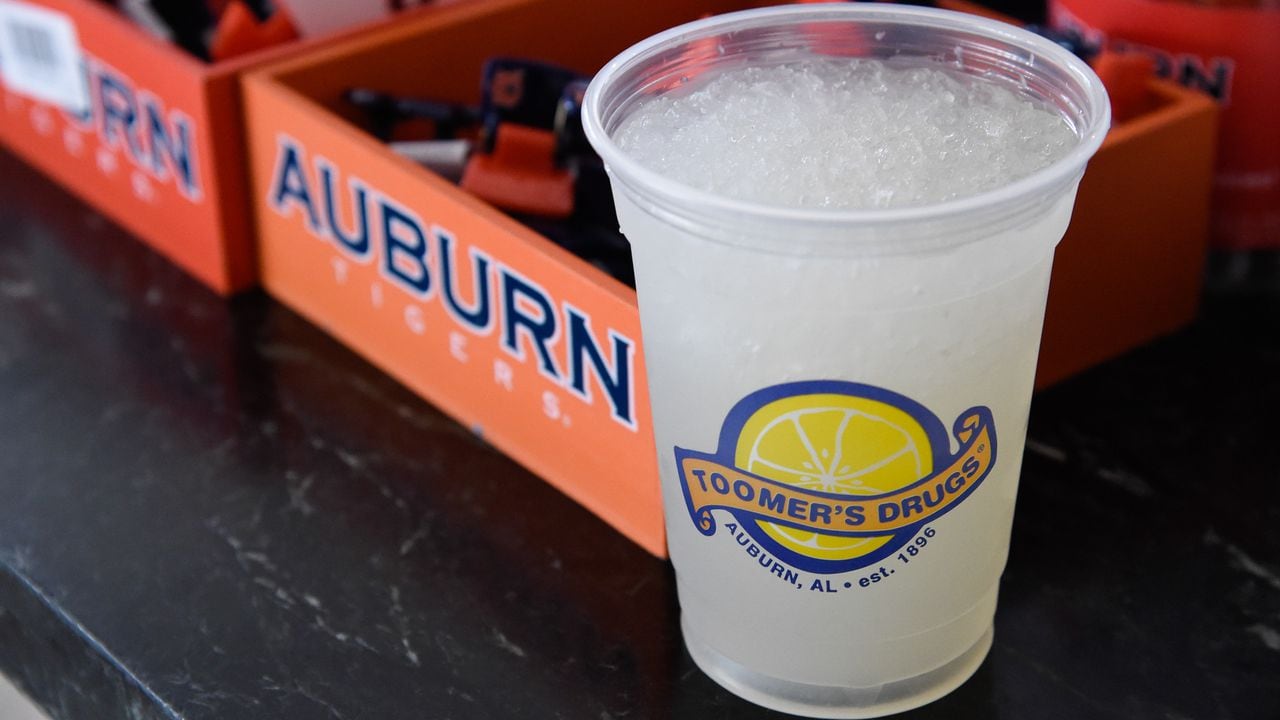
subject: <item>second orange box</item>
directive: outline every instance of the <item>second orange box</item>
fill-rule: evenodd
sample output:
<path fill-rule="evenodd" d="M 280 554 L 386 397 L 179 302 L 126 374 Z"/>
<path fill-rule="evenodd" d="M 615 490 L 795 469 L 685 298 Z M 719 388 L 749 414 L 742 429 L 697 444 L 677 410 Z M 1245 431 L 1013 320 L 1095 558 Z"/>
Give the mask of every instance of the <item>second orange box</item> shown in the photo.
<path fill-rule="evenodd" d="M 340 101 L 344 89 L 376 80 L 378 90 L 459 102 L 476 102 L 482 64 L 494 52 L 540 58 L 589 73 L 630 42 L 708 11 L 728 10 L 730 3 L 710 3 L 696 10 L 687 1 L 671 0 L 597 8 L 589 31 L 568 37 L 565 28 L 582 26 L 583 6 L 568 0 L 501 0 L 452 8 L 272 67 L 247 79 L 245 88 L 263 281 L 268 290 L 654 553 L 663 553 L 664 541 L 638 320 L 632 290 L 498 211 L 388 149 L 335 112 L 352 112 Z"/>

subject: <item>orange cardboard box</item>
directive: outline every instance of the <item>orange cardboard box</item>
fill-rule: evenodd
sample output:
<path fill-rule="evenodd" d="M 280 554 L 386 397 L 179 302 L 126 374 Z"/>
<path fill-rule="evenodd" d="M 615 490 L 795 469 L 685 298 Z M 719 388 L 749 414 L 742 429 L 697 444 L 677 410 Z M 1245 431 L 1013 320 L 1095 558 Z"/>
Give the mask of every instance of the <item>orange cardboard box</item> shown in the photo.
<path fill-rule="evenodd" d="M 262 282 L 269 291 L 655 554 L 664 553 L 663 524 L 634 291 L 500 212 L 390 150 L 356 124 L 355 111 L 342 101 L 343 90 L 356 85 L 456 102 L 477 102 L 481 64 L 492 55 L 537 57 L 590 73 L 633 41 L 706 13 L 735 9 L 734 3 L 664 0 L 585 7 L 570 0 L 498 0 L 458 6 L 390 26 L 254 71 L 245 77 L 246 118 Z M 1160 83 L 1152 88 L 1151 111 L 1107 140 L 1082 188 L 1080 212 L 1055 269 L 1041 380 L 1058 379 L 1182 323 L 1194 307 L 1205 229 L 1214 114 L 1213 104 Z M 1098 332 L 1098 324 L 1114 323 L 1114 332 Z M 591 29 L 567 36 L 568 27 Z"/>
<path fill-rule="evenodd" d="M 1166 81 L 1154 80 L 1150 83 L 1146 113 L 1113 127 L 1082 179 L 1070 226 L 1055 255 L 1036 381 L 1038 387 L 1045 387 L 1181 327 L 1196 317 L 1210 232 L 1210 213 L 1217 128 L 1218 107 L 1209 97 Z"/>
<path fill-rule="evenodd" d="M 86 115 L 76 115 L 10 90 L 0 81 L 0 139 L 9 149 L 68 188 L 218 292 L 228 294 L 252 285 L 255 281 L 238 76 L 249 67 L 324 43 L 324 39 L 301 41 L 209 65 L 165 42 L 152 37 L 107 5 L 93 0 L 24 0 L 29 5 L 62 13 L 75 24 L 92 102 Z"/>

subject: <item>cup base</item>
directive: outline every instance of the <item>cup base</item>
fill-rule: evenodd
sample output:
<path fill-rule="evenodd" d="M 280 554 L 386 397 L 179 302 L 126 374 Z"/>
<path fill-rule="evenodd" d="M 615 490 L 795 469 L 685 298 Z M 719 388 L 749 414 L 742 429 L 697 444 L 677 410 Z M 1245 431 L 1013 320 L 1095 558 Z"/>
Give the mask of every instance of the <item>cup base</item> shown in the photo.
<path fill-rule="evenodd" d="M 814 685 L 776 678 L 753 671 L 735 662 L 702 642 L 693 634 L 682 616 L 682 631 L 686 646 L 698 667 L 721 686 L 739 697 L 769 709 L 806 717 L 840 719 L 875 718 L 911 710 L 936 700 L 956 689 L 974 673 L 985 658 L 992 644 L 993 628 L 989 627 L 969 649 L 942 666 L 918 676 L 873 687 L 853 687 Z"/>

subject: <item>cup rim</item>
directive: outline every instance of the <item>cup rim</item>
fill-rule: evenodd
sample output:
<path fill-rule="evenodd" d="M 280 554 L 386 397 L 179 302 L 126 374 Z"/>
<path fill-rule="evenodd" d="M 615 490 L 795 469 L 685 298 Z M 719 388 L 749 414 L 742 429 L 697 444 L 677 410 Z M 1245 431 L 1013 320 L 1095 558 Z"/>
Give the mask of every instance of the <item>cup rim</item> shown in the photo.
<path fill-rule="evenodd" d="M 841 3 L 826 5 L 786 5 L 725 13 L 676 26 L 635 44 L 612 59 L 593 77 L 584 96 L 583 121 L 585 134 L 615 179 L 640 183 L 647 190 L 678 205 L 698 204 L 705 210 L 781 222 L 862 225 L 929 222 L 1037 198 L 1052 188 L 1072 182 L 1101 145 L 1111 124 L 1110 102 L 1100 79 L 1084 61 L 1049 39 L 1007 23 L 970 14 L 941 9 L 890 5 Z M 897 21 L 940 28 L 962 30 L 1025 47 L 1072 75 L 1086 91 L 1086 124 L 1075 147 L 1058 160 L 1022 178 L 990 190 L 938 203 L 888 208 L 801 208 L 764 204 L 709 192 L 683 183 L 646 168 L 623 151 L 604 128 L 602 114 L 603 88 L 632 65 L 660 51 L 710 34 L 782 21 L 794 23 L 835 19 Z"/>

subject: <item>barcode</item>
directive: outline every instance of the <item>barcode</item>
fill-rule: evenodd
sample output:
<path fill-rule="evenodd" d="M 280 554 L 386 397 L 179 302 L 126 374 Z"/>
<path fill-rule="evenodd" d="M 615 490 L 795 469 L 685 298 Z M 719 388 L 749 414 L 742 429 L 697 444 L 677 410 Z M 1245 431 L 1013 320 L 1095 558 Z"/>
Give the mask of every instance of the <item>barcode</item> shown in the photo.
<path fill-rule="evenodd" d="M 43 28 L 12 21 L 7 24 L 7 30 L 11 39 L 11 47 L 27 62 L 40 66 L 48 71 L 53 71 L 58 69 L 60 65 L 60 58 L 56 50 L 55 41 L 49 32 Z"/>
<path fill-rule="evenodd" d="M 0 0 L 0 75 L 9 91 L 80 112 L 87 108 L 90 100 L 83 60 L 75 24 L 66 14 L 20 0 Z"/>

